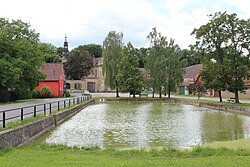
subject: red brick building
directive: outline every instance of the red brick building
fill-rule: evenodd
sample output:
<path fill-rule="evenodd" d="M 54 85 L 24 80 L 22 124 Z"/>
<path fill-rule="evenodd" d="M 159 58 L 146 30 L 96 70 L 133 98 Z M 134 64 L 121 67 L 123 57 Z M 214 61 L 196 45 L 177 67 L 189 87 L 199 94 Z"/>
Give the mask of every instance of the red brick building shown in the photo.
<path fill-rule="evenodd" d="M 56 97 L 61 96 L 63 95 L 64 91 L 64 75 L 63 64 L 59 63 L 46 63 L 45 65 L 39 68 L 39 72 L 40 71 L 46 74 L 46 77 L 44 81 L 40 82 L 38 86 L 37 85 L 36 90 L 40 90 L 42 88 L 40 87 L 46 86 L 50 88 L 52 92 L 52 96 Z"/>

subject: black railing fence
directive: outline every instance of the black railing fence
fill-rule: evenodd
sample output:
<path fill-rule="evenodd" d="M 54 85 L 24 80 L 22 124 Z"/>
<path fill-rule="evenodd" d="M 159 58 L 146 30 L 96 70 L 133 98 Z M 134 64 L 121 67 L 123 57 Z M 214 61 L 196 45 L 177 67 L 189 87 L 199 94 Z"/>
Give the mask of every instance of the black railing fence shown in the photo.
<path fill-rule="evenodd" d="M 60 111 L 59 110 L 70 106 L 76 104 L 78 104 L 84 101 L 91 99 L 92 97 L 91 95 L 87 95 L 85 96 L 73 98 L 57 101 L 46 103 L 28 106 L 17 108 L 16 108 L 5 110 L 0 111 L 0 122 L 2 122 L 2 127 L 4 128 L 6 127 L 6 123 L 11 121 L 18 120 L 19 117 L 22 122 L 25 118 L 31 117 L 33 114 L 33 118 L 34 117 L 38 116 L 36 115 L 42 113 L 45 115 L 52 114 L 52 112 L 56 111 Z"/>

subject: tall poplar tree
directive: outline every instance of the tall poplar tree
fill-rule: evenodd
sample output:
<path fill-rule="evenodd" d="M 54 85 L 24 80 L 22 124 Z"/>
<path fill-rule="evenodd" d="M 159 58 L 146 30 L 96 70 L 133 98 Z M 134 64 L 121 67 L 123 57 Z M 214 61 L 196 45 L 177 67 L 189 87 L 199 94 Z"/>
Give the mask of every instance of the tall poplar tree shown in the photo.
<path fill-rule="evenodd" d="M 123 33 L 117 33 L 114 31 L 112 31 L 108 33 L 108 35 L 103 42 L 103 48 L 102 53 L 104 61 L 103 64 L 103 73 L 105 77 L 105 84 L 106 86 L 111 88 L 112 89 L 116 89 L 116 97 L 119 97 L 119 90 L 118 88 L 119 86 L 116 78 L 118 73 L 118 65 L 121 59 L 122 49 L 123 45 L 122 41 L 123 37 Z"/>

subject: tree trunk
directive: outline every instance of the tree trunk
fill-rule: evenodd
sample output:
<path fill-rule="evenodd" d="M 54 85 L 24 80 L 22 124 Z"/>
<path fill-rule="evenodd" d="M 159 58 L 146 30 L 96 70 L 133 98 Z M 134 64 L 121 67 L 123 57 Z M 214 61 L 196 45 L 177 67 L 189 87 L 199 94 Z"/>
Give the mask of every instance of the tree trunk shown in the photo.
<path fill-rule="evenodd" d="M 168 83 L 168 98 L 170 98 L 170 83 Z"/>
<path fill-rule="evenodd" d="M 235 103 L 239 103 L 239 95 L 238 91 L 235 91 Z"/>
<path fill-rule="evenodd" d="M 154 88 L 152 91 L 152 98 L 154 98 Z"/>
<path fill-rule="evenodd" d="M 222 96 L 221 91 L 218 91 L 219 95 L 219 98 L 220 102 L 224 102 L 222 100 Z"/>
<path fill-rule="evenodd" d="M 116 88 L 116 97 L 119 97 L 119 90 L 120 89 Z"/>
<path fill-rule="evenodd" d="M 160 89 L 159 91 L 159 97 L 161 98 L 162 97 L 162 93 Z"/>
<path fill-rule="evenodd" d="M 133 98 L 135 98 L 135 91 L 133 94 Z"/>

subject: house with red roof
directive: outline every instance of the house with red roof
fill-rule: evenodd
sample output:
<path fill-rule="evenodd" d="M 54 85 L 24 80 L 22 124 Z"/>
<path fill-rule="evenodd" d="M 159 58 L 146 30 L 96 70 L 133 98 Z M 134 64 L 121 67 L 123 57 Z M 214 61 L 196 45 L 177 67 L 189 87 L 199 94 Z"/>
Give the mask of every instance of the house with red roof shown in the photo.
<path fill-rule="evenodd" d="M 50 88 L 52 92 L 52 96 L 56 97 L 61 96 L 63 95 L 64 91 L 64 75 L 63 64 L 61 63 L 46 63 L 45 65 L 39 68 L 39 72 L 40 71 L 46 74 L 46 77 L 44 81 L 40 82 L 38 86 L 34 89 L 39 90 L 44 86 L 46 86 Z"/>
<path fill-rule="evenodd" d="M 185 94 L 187 95 L 193 91 L 188 89 L 190 89 L 190 85 L 193 85 L 200 76 L 200 69 L 201 71 L 204 65 L 202 64 L 197 64 L 195 65 L 194 65 L 186 67 L 185 72 L 184 80 L 182 84 L 180 85 L 180 89 L 179 93 L 181 94 Z"/>

